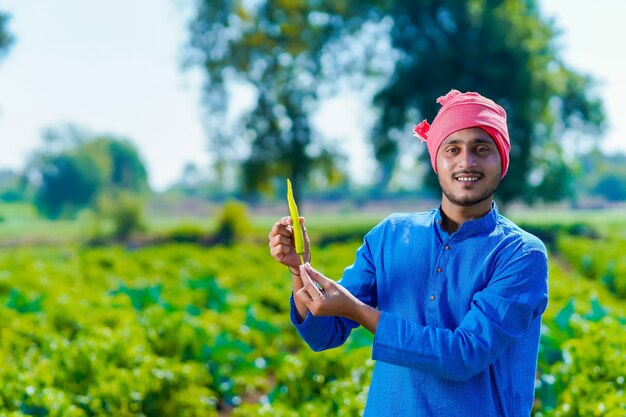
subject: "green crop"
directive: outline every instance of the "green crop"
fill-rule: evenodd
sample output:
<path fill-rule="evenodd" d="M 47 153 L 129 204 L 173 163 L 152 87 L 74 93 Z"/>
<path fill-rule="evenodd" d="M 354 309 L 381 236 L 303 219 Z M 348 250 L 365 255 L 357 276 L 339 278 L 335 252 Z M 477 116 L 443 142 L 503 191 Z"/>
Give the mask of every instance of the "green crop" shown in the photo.
<path fill-rule="evenodd" d="M 289 318 L 291 283 L 284 267 L 268 255 L 265 244 L 236 242 L 230 245 L 166 244 L 129 249 L 122 247 L 24 246 L 4 247 L 0 252 L 0 394 L 0 416 L 117 416 L 128 417 L 229 415 L 233 417 L 361 416 L 374 364 L 371 358 L 372 334 L 362 328 L 356 328 L 344 346 L 319 353 L 312 352 L 299 337 Z M 544 313 L 533 417 L 623 416 L 626 405 L 626 331 L 626 309 L 620 286 L 625 280 L 622 254 L 626 251 L 626 226 L 594 241 L 562 235 L 550 256 L 550 301 Z M 329 277 L 338 277 L 353 259 L 360 241 L 316 245 L 316 262 Z M 328 236 L 315 232 L 321 242 Z"/>

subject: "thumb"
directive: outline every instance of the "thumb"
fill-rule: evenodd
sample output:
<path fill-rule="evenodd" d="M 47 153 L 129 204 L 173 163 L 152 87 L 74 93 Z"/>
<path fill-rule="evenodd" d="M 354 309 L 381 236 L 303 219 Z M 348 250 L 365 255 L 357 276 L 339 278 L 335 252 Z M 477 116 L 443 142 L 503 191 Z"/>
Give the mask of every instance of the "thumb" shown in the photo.
<path fill-rule="evenodd" d="M 304 224 L 305 223 L 305 219 L 304 217 L 300 217 L 300 222 L 302 227 L 302 231 L 304 243 L 304 261 L 306 262 L 310 262 L 311 260 L 310 247 L 310 239 L 309 239 L 307 230 Z"/>
<path fill-rule="evenodd" d="M 326 285 L 330 280 L 311 267 L 310 263 L 306 262 L 305 264 L 300 266 L 301 276 L 304 285 L 307 286 L 315 287 L 321 296 L 325 298 L 326 296 Z"/>

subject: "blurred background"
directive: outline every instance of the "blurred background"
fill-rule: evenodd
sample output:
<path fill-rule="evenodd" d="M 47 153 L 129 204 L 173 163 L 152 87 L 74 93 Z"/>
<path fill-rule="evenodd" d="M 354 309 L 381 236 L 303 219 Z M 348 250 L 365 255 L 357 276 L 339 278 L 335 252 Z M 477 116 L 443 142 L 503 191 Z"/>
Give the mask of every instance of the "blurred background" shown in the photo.
<path fill-rule="evenodd" d="M 0 0 L 0 357 L 0 410 L 4 415 L 115 416 L 209 415 L 238 416 L 361 415 L 372 368 L 369 333 L 357 329 L 345 347 L 313 355 L 298 338 L 288 319 L 289 274 L 269 258 L 265 237 L 276 218 L 287 214 L 285 178 L 289 177 L 313 242 L 313 258 L 317 267 L 335 279 L 352 260 L 364 233 L 392 212 L 426 210 L 438 206 L 441 195 L 423 144 L 413 137 L 412 126 L 424 119 L 432 121 L 439 107 L 434 100 L 450 90 L 477 91 L 506 107 L 511 139 L 511 166 L 495 197 L 501 212 L 544 240 L 551 253 L 551 300 L 545 316 L 533 416 L 624 416 L 626 264 L 626 79 L 626 58 L 619 43 L 626 35 L 626 4 L 618 1 L 512 0 L 427 1 L 393 0 L 112 0 L 105 2 Z"/>

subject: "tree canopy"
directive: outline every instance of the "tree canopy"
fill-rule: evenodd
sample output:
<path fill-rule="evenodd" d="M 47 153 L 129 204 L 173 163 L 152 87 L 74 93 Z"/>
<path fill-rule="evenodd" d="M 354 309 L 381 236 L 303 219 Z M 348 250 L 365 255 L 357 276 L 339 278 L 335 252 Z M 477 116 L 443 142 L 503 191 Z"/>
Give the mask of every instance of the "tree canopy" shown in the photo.
<path fill-rule="evenodd" d="M 372 105 L 378 118 L 370 138 L 379 167 L 380 186 L 386 186 L 397 168 L 398 140 L 411 140 L 411 126 L 423 118 L 431 120 L 439 109 L 434 100 L 454 88 L 464 91 L 476 91 L 497 101 L 507 110 L 512 147 L 510 172 L 497 193 L 501 200 L 510 201 L 517 198 L 555 200 L 567 195 L 567 182 L 555 180 L 567 171 L 560 139 L 570 129 L 600 132 L 603 122 L 602 102 L 594 95 L 593 79 L 572 69 L 561 59 L 555 40 L 557 36 L 553 23 L 542 16 L 536 0 L 475 0 L 467 1 L 357 0 L 353 1 L 299 0 L 244 1 L 240 0 L 204 0 L 199 3 L 198 12 L 190 26 L 192 59 L 206 71 L 205 98 L 212 151 L 220 155 L 220 161 L 239 163 L 243 171 L 242 190 L 247 193 L 270 190 L 278 178 L 290 176 L 296 188 L 305 181 L 321 156 L 332 161 L 334 153 L 312 135 L 310 114 L 319 100 L 319 85 L 331 82 L 345 71 L 361 71 L 365 77 L 372 75 L 370 63 L 355 64 L 333 53 L 336 45 L 368 51 L 377 46 L 369 38 L 353 36 L 367 25 L 391 20 L 389 27 L 390 46 L 383 58 L 394 64 L 392 76 L 375 96 Z M 235 83 L 244 83 L 254 89 L 256 102 L 238 123 L 228 124 L 228 99 Z M 335 70 L 325 70 L 327 64 Z"/>
<path fill-rule="evenodd" d="M 105 197 L 109 198 L 121 191 L 127 191 L 139 194 L 148 190 L 147 175 L 144 165 L 135 147 L 127 140 L 107 135 L 96 135 L 80 132 L 73 128 L 48 131 L 45 137 L 45 146 L 33 156 L 25 171 L 33 190 L 35 204 L 40 212 L 49 218 L 58 218 L 64 216 L 70 216 L 87 207 L 95 207 L 99 198 Z"/>
<path fill-rule="evenodd" d="M 477 91 L 503 105 L 507 112 L 510 137 L 512 146 L 510 171 L 498 191 L 498 197 L 506 202 L 521 197 L 528 201 L 538 197 L 554 201 L 566 196 L 568 183 L 563 175 L 564 165 L 559 139 L 567 129 L 599 129 L 604 119 L 600 100 L 593 96 L 593 83 L 590 77 L 575 72 L 562 61 L 555 45 L 555 28 L 541 16 L 537 2 L 516 0 L 424 1 L 397 0 L 388 2 L 387 12 L 395 18 L 391 33 L 393 47 L 402 53 L 390 83 L 376 96 L 375 101 L 382 114 L 373 141 L 376 156 L 385 174 L 383 181 L 393 173 L 398 148 L 389 132 L 392 128 L 401 128 L 412 121 L 406 118 L 412 109 L 432 121 L 439 107 L 434 100 L 453 88 L 463 91 Z"/>
<path fill-rule="evenodd" d="M 206 70 L 205 100 L 211 148 L 218 156 L 220 163 L 234 162 L 242 165 L 242 190 L 248 194 L 272 189 L 274 177 L 290 177 L 296 191 L 316 164 L 324 165 L 330 154 L 321 146 L 313 147 L 310 114 L 316 101 L 318 82 L 322 75 L 322 60 L 325 45 L 347 30 L 343 16 L 355 15 L 357 11 L 350 1 L 342 0 L 295 1 L 273 0 L 254 2 L 239 0 L 204 0 L 199 3 L 197 15 L 190 25 L 191 34 L 192 60 Z M 230 86 L 239 82 L 246 84 L 254 90 L 255 106 L 235 125 L 226 124 Z"/>

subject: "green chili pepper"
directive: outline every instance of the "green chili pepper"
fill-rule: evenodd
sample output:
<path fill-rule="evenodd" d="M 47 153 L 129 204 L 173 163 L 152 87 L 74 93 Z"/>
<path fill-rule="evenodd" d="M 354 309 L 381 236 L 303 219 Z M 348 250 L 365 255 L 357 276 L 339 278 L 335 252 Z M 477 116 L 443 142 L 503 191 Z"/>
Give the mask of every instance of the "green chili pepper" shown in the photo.
<path fill-rule="evenodd" d="M 302 229 L 299 217 L 298 209 L 294 199 L 293 194 L 291 183 L 289 179 L 287 179 L 287 196 L 290 216 L 292 220 L 292 224 L 294 236 L 294 240 L 296 253 L 300 256 L 301 263 L 304 264 L 303 253 L 304 255 L 304 241 Z"/>

